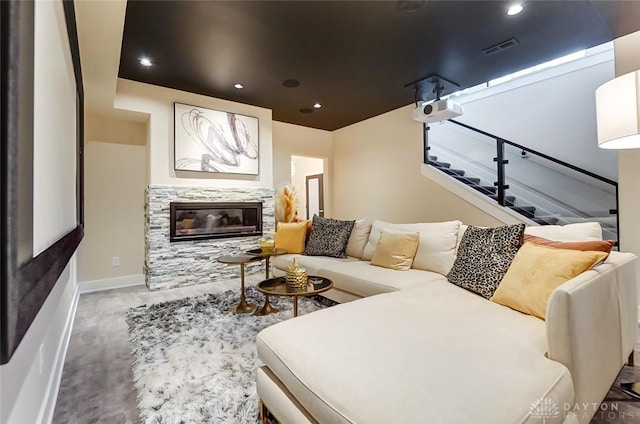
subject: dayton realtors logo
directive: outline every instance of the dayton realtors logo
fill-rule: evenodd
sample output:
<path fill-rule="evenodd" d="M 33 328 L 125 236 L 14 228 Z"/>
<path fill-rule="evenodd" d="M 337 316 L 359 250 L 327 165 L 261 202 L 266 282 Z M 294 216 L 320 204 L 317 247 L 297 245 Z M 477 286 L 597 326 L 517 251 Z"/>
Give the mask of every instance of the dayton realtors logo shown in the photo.
<path fill-rule="evenodd" d="M 547 419 L 551 419 L 559 417 L 560 413 L 559 407 L 556 402 L 549 398 L 544 397 L 537 400 L 531 404 L 529 414 L 533 418 L 542 419 L 542 423 L 545 424 Z"/>
<path fill-rule="evenodd" d="M 529 415 L 533 418 L 542 420 L 541 423 L 546 424 L 548 420 L 559 418 L 563 414 L 565 418 L 570 414 L 576 422 L 580 419 L 587 419 L 596 418 L 609 421 L 612 420 L 618 422 L 636 422 L 639 416 L 634 410 L 620 410 L 618 402 L 605 401 L 600 404 L 596 403 L 582 403 L 573 405 L 568 403 L 563 403 L 563 411 L 561 411 L 558 404 L 552 399 L 544 397 L 533 402 L 529 409 Z"/>

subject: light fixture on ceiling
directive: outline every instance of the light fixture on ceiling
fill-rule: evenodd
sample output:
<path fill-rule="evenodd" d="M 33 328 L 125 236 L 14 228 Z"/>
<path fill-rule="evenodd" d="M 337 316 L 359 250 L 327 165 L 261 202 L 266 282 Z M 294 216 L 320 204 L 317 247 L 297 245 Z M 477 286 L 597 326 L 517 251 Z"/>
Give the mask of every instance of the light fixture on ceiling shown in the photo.
<path fill-rule="evenodd" d="M 142 57 L 139 59 L 139 63 L 143 66 L 148 67 L 152 66 L 153 63 L 151 61 L 148 57 Z"/>
<path fill-rule="evenodd" d="M 317 102 L 312 106 L 316 109 L 318 109 L 322 107 L 322 105 L 318 102 Z"/>
<path fill-rule="evenodd" d="M 605 83 L 596 89 L 596 108 L 597 138 L 599 147 L 606 149 L 623 149 L 640 148 L 640 70 L 638 70 L 618 77 Z"/>
<path fill-rule="evenodd" d="M 512 16 L 516 15 L 522 12 L 523 10 L 524 9 L 522 4 L 513 4 L 508 8 L 507 13 L 507 15 Z"/>
<path fill-rule="evenodd" d="M 291 88 L 295 88 L 301 85 L 300 81 L 299 81 L 295 79 L 286 79 L 288 80 L 284 80 L 282 84 L 284 87 Z"/>
<path fill-rule="evenodd" d="M 426 0 L 398 0 L 396 4 L 396 9 L 399 11 L 409 13 L 413 13 L 419 10 L 424 4 Z"/>
<path fill-rule="evenodd" d="M 234 88 L 238 89 L 242 89 L 244 88 L 243 84 L 239 83 L 235 83 L 237 84 L 234 84 Z"/>

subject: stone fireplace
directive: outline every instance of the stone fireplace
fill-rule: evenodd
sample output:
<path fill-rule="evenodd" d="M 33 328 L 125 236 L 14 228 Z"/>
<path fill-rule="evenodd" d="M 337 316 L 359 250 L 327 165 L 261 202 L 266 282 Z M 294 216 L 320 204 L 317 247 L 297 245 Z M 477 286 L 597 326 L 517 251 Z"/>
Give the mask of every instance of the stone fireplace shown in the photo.
<path fill-rule="evenodd" d="M 275 231 L 274 190 L 267 188 L 227 188 L 193 187 L 150 185 L 145 192 L 145 262 L 144 269 L 146 286 L 151 290 L 157 290 L 204 283 L 239 277 L 239 267 L 217 263 L 217 256 L 240 254 L 258 246 L 262 234 L 272 235 Z M 259 262 L 245 266 L 247 274 L 263 272 L 263 264 Z"/>

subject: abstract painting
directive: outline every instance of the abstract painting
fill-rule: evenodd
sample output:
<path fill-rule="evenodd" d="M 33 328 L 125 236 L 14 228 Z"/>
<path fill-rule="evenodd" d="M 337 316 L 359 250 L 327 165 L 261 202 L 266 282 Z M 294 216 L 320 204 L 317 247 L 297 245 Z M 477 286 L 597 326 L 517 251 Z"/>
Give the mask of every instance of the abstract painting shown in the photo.
<path fill-rule="evenodd" d="M 259 145 L 258 118 L 178 103 L 174 103 L 174 132 L 175 142 L 174 146 L 175 170 L 188 171 L 258 175 L 259 169 Z"/>

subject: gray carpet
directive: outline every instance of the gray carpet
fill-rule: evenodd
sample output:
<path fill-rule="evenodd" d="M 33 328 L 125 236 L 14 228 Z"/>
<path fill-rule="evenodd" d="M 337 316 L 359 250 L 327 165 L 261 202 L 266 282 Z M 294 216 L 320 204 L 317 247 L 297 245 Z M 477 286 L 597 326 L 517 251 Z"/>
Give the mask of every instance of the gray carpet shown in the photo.
<path fill-rule="evenodd" d="M 275 298 L 272 302 L 281 312 L 265 316 L 255 316 L 251 314 L 234 315 L 228 312 L 228 308 L 238 301 L 237 289 L 218 294 L 211 294 L 133 308 L 126 312 L 133 358 L 133 374 L 138 393 L 138 403 L 141 423 L 257 423 L 259 398 L 255 386 L 255 371 L 261 364 L 257 356 L 255 340 L 261 330 L 281 321 L 292 317 L 292 302 L 290 298 Z M 300 314 L 306 314 L 322 308 L 321 303 L 302 297 L 299 301 Z M 260 304 L 264 298 L 253 286 L 246 290 L 248 302 Z"/>
<path fill-rule="evenodd" d="M 53 424 L 134 424 L 140 422 L 136 399 L 137 392 L 132 375 L 132 360 L 125 317 L 126 311 L 131 307 L 211 293 L 220 293 L 230 289 L 239 291 L 239 280 L 235 279 L 166 290 L 150 292 L 144 285 L 126 288 L 82 294 L 79 301 L 72 334 L 67 353 L 54 416 Z M 640 381 L 640 367 L 626 367 L 608 394 L 610 410 L 615 402 L 621 411 L 616 414 L 598 414 L 591 423 L 624 424 L 639 421 L 640 409 L 638 402 L 629 402 L 628 398 L 614 388 L 622 381 Z M 252 285 L 262 280 L 264 275 L 247 275 L 247 284 Z M 636 353 L 636 363 L 640 363 L 640 355 Z M 640 354 L 640 342 L 635 351 Z"/>

